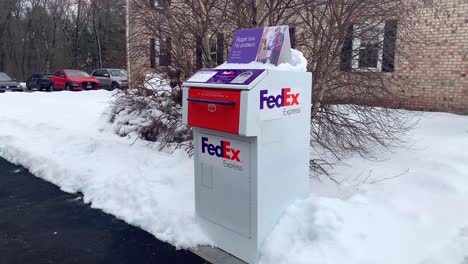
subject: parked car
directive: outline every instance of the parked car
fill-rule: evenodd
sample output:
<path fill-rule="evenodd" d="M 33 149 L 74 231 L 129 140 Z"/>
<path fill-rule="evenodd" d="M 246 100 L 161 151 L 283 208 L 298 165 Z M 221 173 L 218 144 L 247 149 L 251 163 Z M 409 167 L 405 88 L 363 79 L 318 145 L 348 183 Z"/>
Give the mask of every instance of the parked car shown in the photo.
<path fill-rule="evenodd" d="M 0 72 L 0 93 L 2 93 L 6 91 L 23 91 L 23 87 L 13 78 L 10 77 L 6 74 L 2 72 Z"/>
<path fill-rule="evenodd" d="M 124 89 L 128 88 L 128 79 L 126 73 L 126 71 L 121 69 L 109 69 L 105 68 L 107 69 L 98 69 L 94 71 L 91 75 L 98 79 L 101 86 L 101 88 L 109 90 L 120 89 Z"/>
<path fill-rule="evenodd" d="M 50 85 L 50 79 L 52 75 L 52 73 L 40 73 L 36 74 L 33 74 L 26 82 L 26 86 L 28 90 L 36 89 L 40 90 L 47 89 L 45 90 L 49 89 Z"/>
<path fill-rule="evenodd" d="M 100 89 L 100 85 L 98 80 L 87 73 L 80 70 L 65 69 L 55 72 L 53 76 L 51 76 L 50 81 L 49 91 L 62 90 L 95 90 Z"/>

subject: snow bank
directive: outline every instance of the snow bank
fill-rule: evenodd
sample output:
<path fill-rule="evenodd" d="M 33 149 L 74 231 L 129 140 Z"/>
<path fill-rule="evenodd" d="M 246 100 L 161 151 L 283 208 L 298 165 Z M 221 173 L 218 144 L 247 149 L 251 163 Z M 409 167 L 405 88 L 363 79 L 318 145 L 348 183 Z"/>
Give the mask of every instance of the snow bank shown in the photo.
<path fill-rule="evenodd" d="M 468 257 L 468 128 L 468 117 L 438 113 L 428 113 L 423 116 L 419 127 L 413 132 L 411 149 L 395 149 L 379 162 L 370 162 L 357 157 L 346 160 L 348 166 L 337 167 L 333 173 L 342 184 L 338 186 L 325 178 L 310 180 L 313 193 L 308 199 L 298 201 L 289 208 L 265 243 L 262 252 L 261 263 L 378 264 L 465 264 Z M 171 154 L 157 151 L 157 146 L 135 140 L 131 137 L 119 137 L 113 133 L 113 128 L 106 125 L 107 116 L 104 112 L 113 93 L 103 91 L 92 92 L 26 93 L 8 93 L 0 95 L 0 156 L 23 165 L 36 175 L 58 185 L 64 190 L 70 192 L 84 192 L 86 202 L 150 232 L 160 239 L 181 247 L 192 247 L 202 244 L 210 244 L 210 240 L 199 227 L 194 216 L 193 163 L 182 150 Z"/>
<path fill-rule="evenodd" d="M 311 182 L 314 195 L 303 201 L 299 201 L 289 208 L 264 247 L 262 263 L 337 263 L 360 264 L 368 263 L 389 264 L 465 264 L 468 259 L 468 161 L 468 117 L 439 113 L 426 113 L 412 136 L 414 144 L 408 149 L 395 149 L 382 158 L 382 162 L 372 162 L 356 157 L 346 161 L 351 167 L 345 165 L 334 170 L 335 177 L 342 183 L 340 187 L 325 178 Z"/>
<path fill-rule="evenodd" d="M 285 71 L 307 72 L 307 61 L 302 52 L 294 49 L 291 49 L 293 63 L 291 64 L 283 63 L 276 66 L 272 64 L 268 63 L 264 64 L 259 62 L 253 62 L 246 64 L 229 63 L 225 63 L 215 68 L 220 69 L 271 69 Z"/>
<path fill-rule="evenodd" d="M 157 151 L 157 146 L 139 141 L 132 144 L 135 140 L 129 137 L 122 138 L 114 134 L 112 128 L 106 126 L 107 115 L 104 113 L 113 94 L 105 91 L 90 91 L 92 92 L 22 93 L 5 93 L 0 96 L 0 155 L 10 161 L 24 166 L 37 176 L 60 186 L 62 190 L 69 192 L 84 192 L 85 202 L 92 202 L 92 207 L 101 209 L 129 223 L 143 228 L 162 240 L 167 241 L 179 247 L 191 247 L 201 244 L 210 244 L 209 240 L 201 231 L 195 220 L 193 199 L 194 195 L 192 162 L 183 151 L 177 151 L 172 154 Z"/>

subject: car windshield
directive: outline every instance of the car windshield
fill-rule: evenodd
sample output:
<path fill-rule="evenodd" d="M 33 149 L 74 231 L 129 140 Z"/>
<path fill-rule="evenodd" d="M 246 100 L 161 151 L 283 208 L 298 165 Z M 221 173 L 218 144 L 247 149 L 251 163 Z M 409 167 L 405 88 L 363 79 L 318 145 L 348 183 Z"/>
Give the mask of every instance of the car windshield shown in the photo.
<path fill-rule="evenodd" d="M 9 76 L 4 73 L 0 73 L 0 81 L 12 81 L 12 80 Z"/>
<path fill-rule="evenodd" d="M 122 72 L 119 70 L 110 70 L 110 74 L 113 76 L 122 76 Z"/>
<path fill-rule="evenodd" d="M 121 70 L 121 72 L 122 76 L 127 77 L 127 71 L 125 70 Z"/>
<path fill-rule="evenodd" d="M 87 73 L 82 71 L 66 71 L 66 75 L 72 77 L 89 77 L 91 76 Z"/>
<path fill-rule="evenodd" d="M 53 75 L 51 74 L 43 74 L 42 77 L 44 79 L 51 79 L 49 78 Z"/>

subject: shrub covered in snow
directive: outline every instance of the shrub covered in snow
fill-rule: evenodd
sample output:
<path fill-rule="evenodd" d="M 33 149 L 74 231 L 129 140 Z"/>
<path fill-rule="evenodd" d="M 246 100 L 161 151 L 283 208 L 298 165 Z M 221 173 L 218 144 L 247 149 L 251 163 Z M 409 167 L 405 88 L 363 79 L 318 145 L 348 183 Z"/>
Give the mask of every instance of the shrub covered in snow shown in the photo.
<path fill-rule="evenodd" d="M 114 123 L 115 132 L 122 137 L 132 135 L 136 136 L 147 141 L 158 142 L 161 149 L 166 147 L 185 148 L 190 154 L 192 149 L 191 138 L 192 134 L 190 128 L 182 124 L 182 104 L 181 106 L 182 90 L 180 84 L 172 84 L 165 78 L 158 74 L 151 74 L 146 76 L 143 86 L 136 89 L 131 89 L 117 93 L 112 108 L 110 122 Z"/>

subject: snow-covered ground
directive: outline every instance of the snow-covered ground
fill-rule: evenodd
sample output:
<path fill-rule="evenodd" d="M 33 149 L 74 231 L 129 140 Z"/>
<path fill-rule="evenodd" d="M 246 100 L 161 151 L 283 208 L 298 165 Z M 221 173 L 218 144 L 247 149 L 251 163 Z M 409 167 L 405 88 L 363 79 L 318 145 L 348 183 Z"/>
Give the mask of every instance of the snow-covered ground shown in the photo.
<path fill-rule="evenodd" d="M 343 183 L 339 186 L 324 178 L 311 180 L 312 194 L 308 199 L 296 202 L 287 211 L 263 246 L 261 263 L 397 264 L 468 264 L 468 150 L 468 117 L 441 113 L 425 113 L 412 136 L 412 143 L 409 148 L 400 148 L 384 155 L 381 162 L 372 162 L 355 157 L 345 161 L 349 165 L 335 168 L 334 175 Z M 105 112 L 113 93 L 104 91 L 87 92 L 27 93 L 12 93 L 0 94 L 0 156 L 26 167 L 37 176 L 54 183 L 69 192 L 83 192 L 86 202 L 150 232 L 160 239 L 181 247 L 192 247 L 203 244 L 210 244 L 210 240 L 197 225 L 194 215 L 193 186 L 193 162 L 182 150 L 172 153 L 158 152 L 156 146 L 130 138 L 115 135 Z"/>
<path fill-rule="evenodd" d="M 159 238 L 180 247 L 188 247 L 209 242 L 194 220 L 192 162 L 182 150 L 171 154 L 156 151 L 157 147 L 147 143 L 117 136 L 106 124 L 108 116 L 104 113 L 112 96 L 112 92 L 102 91 L 89 91 L 85 92 L 65 92 L 47 93 L 43 92 L 25 93 L 6 93 L 0 95 L 0 156 L 26 167 L 34 174 L 61 187 L 65 191 L 74 193 L 80 191 L 84 194 L 85 202 L 92 202 L 92 207 L 101 209 L 150 232 Z"/>

